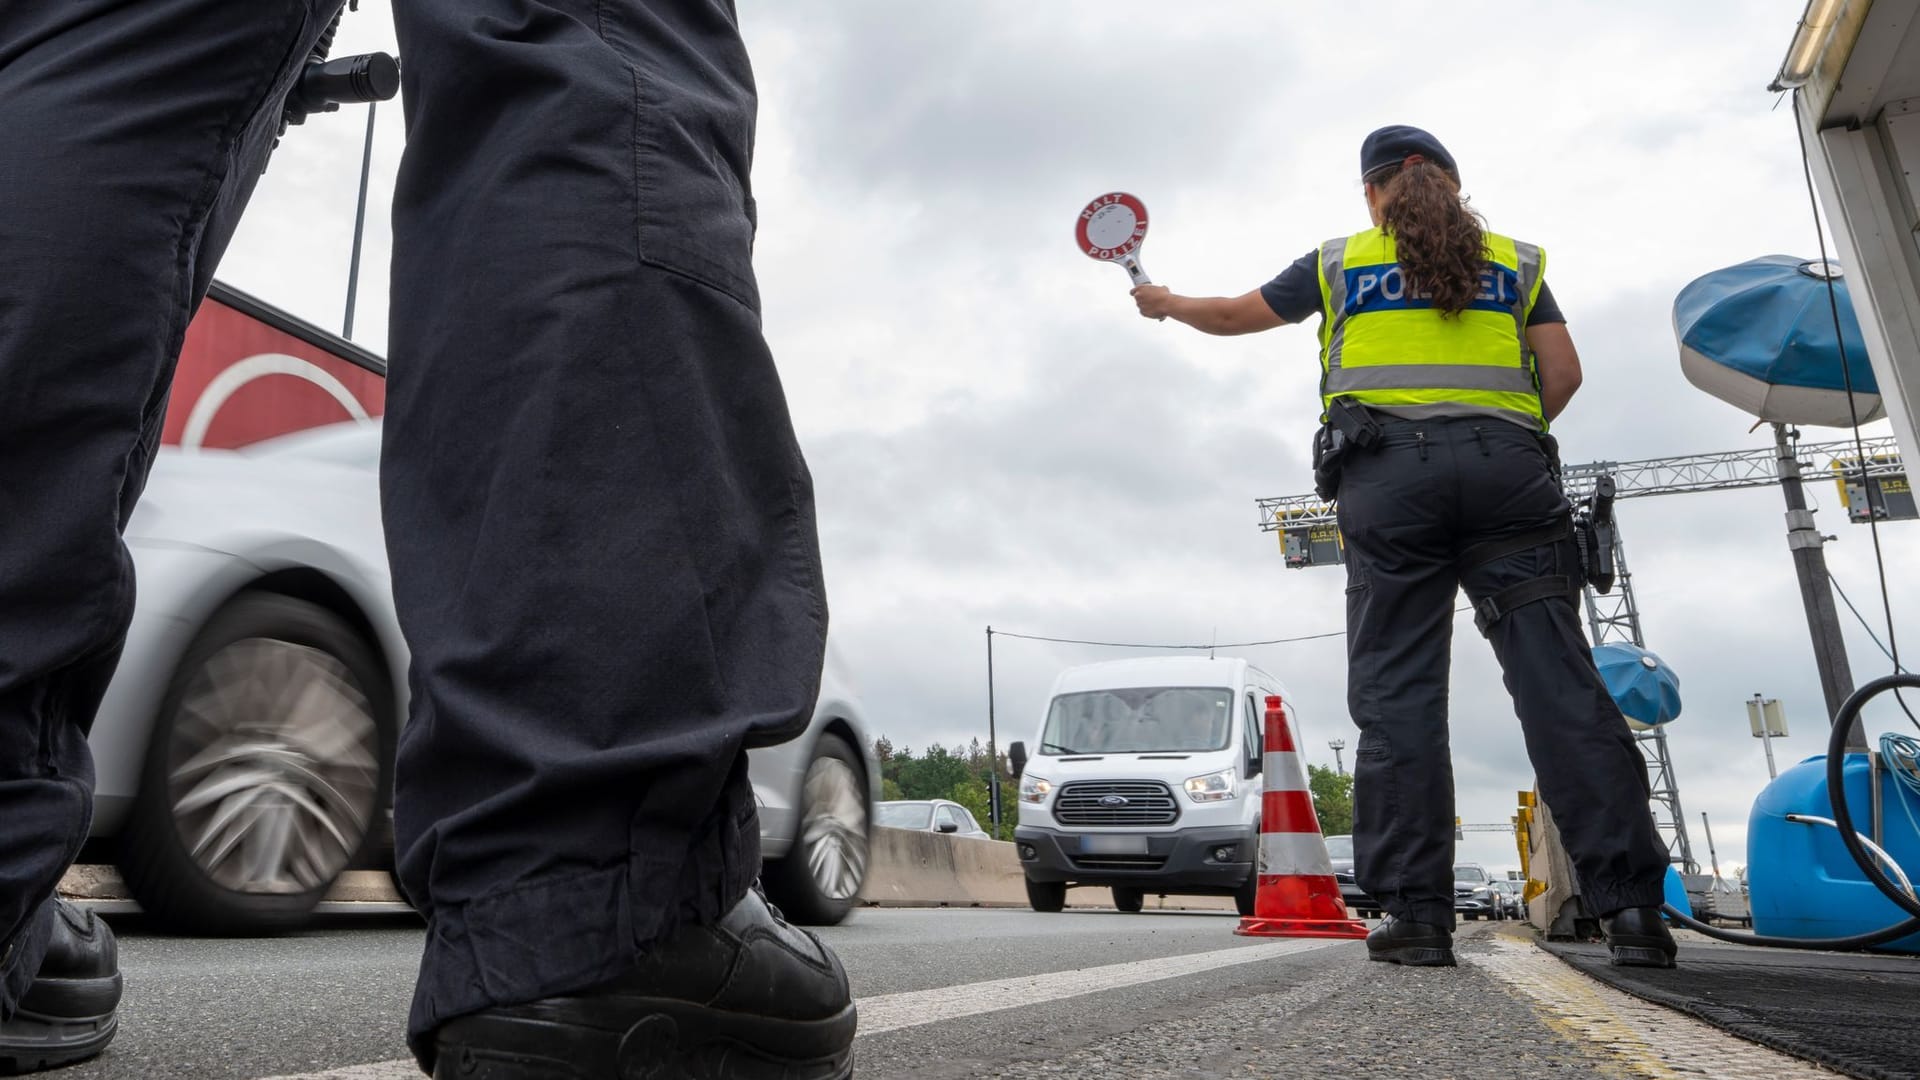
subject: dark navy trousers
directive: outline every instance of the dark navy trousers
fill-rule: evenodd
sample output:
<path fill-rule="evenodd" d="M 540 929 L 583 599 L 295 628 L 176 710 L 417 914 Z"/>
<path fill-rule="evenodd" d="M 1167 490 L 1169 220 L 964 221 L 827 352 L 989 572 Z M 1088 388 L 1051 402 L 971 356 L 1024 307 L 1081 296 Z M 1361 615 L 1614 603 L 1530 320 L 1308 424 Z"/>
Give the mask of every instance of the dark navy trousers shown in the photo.
<path fill-rule="evenodd" d="M 390 371 L 381 492 L 398 609 L 413 657 L 410 714 L 400 740 L 395 809 L 402 881 L 431 924 L 409 1031 L 414 1044 L 449 1016 L 583 988 L 613 975 L 686 920 L 712 920 L 740 899 L 758 872 L 758 830 L 743 751 L 799 732 L 817 693 L 826 622 L 810 484 L 758 318 L 749 173 L 756 95 L 730 0 L 398 0 L 408 145 L 395 196 Z M 287 87 L 340 0 L 8 0 L 0 9 L 0 968 L 9 1009 L 43 953 L 53 887 L 89 828 L 92 770 L 84 737 L 126 631 L 135 589 L 120 533 L 146 476 L 181 338 L 265 162 Z"/>
<path fill-rule="evenodd" d="M 1511 422 L 1491 418 L 1446 417 L 1427 420 L 1384 419 L 1384 441 L 1347 459 L 1338 490 L 1338 517 L 1346 543 L 1350 713 L 1360 732 L 1355 761 L 1355 864 L 1357 884 L 1396 917 L 1449 927 L 1454 924 L 1454 790 L 1448 731 L 1450 647 L 1459 589 L 1476 602 L 1512 585 L 1555 574 L 1581 580 L 1572 542 L 1548 543 L 1471 566 L 1459 562 L 1469 546 L 1548 527 L 1569 517 L 1570 505 L 1554 480 L 1541 438 Z M 1517 607 L 1487 629 L 1543 796 L 1559 827 L 1586 901 L 1597 914 L 1661 902 L 1668 858 L 1649 810 L 1647 770 L 1626 723 L 1598 675 L 1570 592 Z"/>

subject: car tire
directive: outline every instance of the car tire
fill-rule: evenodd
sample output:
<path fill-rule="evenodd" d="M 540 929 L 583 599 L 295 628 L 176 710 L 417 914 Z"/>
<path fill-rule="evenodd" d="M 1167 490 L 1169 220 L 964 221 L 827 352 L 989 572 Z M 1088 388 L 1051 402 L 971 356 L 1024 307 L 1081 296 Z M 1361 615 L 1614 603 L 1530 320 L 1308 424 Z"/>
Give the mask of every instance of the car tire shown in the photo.
<path fill-rule="evenodd" d="M 376 652 L 348 622 L 316 604 L 276 594 L 247 591 L 216 612 L 190 643 L 167 686 L 151 729 L 139 789 L 118 844 L 118 864 L 135 900 L 160 927 L 187 933 L 240 936 L 288 931 L 303 926 L 342 872 L 367 854 L 391 795 L 398 720 L 389 677 Z"/>
<path fill-rule="evenodd" d="M 1236 910 L 1243 917 L 1253 917 L 1256 908 L 1258 885 L 1258 868 L 1250 870 L 1247 878 L 1234 894 Z"/>
<path fill-rule="evenodd" d="M 1065 908 L 1066 884 L 1058 882 L 1037 882 L 1027 878 L 1025 884 L 1029 903 L 1034 912 L 1049 913 L 1059 913 Z"/>
<path fill-rule="evenodd" d="M 765 880 L 769 895 L 790 921 L 805 925 L 834 925 L 843 921 L 860 899 L 870 860 L 872 807 L 865 763 L 855 749 L 838 734 L 824 734 L 816 741 L 796 804 L 799 820 L 792 850 L 772 867 Z"/>
<path fill-rule="evenodd" d="M 1136 887 L 1124 887 L 1116 886 L 1111 889 L 1113 902 L 1117 911 L 1124 913 L 1138 913 L 1142 911 L 1144 906 L 1144 890 Z"/>

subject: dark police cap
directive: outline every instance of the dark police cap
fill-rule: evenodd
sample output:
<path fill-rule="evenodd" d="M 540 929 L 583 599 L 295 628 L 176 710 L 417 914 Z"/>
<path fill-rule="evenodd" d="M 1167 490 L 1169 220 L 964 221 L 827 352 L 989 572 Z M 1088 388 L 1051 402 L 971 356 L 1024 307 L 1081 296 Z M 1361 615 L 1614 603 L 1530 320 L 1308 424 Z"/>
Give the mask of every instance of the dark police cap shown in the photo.
<path fill-rule="evenodd" d="M 1457 180 L 1459 175 L 1455 160 L 1435 137 L 1426 131 L 1412 126 L 1396 125 L 1378 129 L 1367 136 L 1361 148 L 1362 177 L 1369 176 L 1378 170 L 1403 164 L 1408 157 L 1417 155 L 1439 166 Z"/>

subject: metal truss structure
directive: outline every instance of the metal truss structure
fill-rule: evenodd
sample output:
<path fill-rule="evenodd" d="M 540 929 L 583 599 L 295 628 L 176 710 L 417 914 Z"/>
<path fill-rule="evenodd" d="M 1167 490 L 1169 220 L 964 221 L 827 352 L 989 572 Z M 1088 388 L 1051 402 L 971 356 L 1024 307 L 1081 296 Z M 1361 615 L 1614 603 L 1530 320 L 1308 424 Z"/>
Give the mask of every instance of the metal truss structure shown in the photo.
<path fill-rule="evenodd" d="M 1577 503 L 1589 497 L 1601 476 L 1612 476 L 1617 499 L 1771 486 L 1782 482 L 1783 467 L 1797 460 L 1802 469 L 1825 468 L 1842 483 L 1853 520 L 1864 521 L 1870 516 L 1885 516 L 1887 498 L 1879 483 L 1908 492 L 1897 440 L 1889 436 L 1863 440 L 1858 446 L 1851 440 L 1802 445 L 1788 458 L 1776 447 L 1619 462 L 1601 461 L 1563 468 L 1562 481 L 1569 498 Z M 1341 562 L 1335 507 L 1314 495 L 1258 499 L 1261 530 L 1281 533 L 1281 546 L 1290 566 L 1301 567 Z M 1646 758 L 1655 820 L 1668 844 L 1670 859 L 1691 875 L 1698 873 L 1663 727 L 1635 735 Z M 1623 544 L 1615 528 L 1616 584 L 1609 594 L 1585 589 L 1585 604 L 1593 645 L 1619 641 L 1646 647 Z M 1859 461 L 1863 450 L 1867 461 L 1863 470 Z"/>

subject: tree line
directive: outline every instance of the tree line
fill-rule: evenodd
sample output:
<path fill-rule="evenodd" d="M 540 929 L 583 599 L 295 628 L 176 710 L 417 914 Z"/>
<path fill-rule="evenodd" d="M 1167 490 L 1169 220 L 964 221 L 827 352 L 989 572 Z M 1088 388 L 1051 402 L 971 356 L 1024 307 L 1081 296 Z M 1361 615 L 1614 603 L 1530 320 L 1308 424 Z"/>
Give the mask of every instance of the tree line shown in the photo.
<path fill-rule="evenodd" d="M 964 746 L 947 747 L 935 742 L 917 752 L 881 736 L 874 741 L 873 751 L 881 772 L 881 797 L 885 800 L 948 800 L 964 806 L 984 828 L 991 830 L 990 779 L 996 770 L 1001 780 L 1001 838 L 1008 839 L 1017 820 L 1018 783 L 1012 776 L 1004 750 L 999 750 L 990 758 L 986 748 L 977 737 Z M 1309 764 L 1309 786 L 1323 835 L 1340 835 L 1352 832 L 1352 776 L 1322 766 Z"/>

